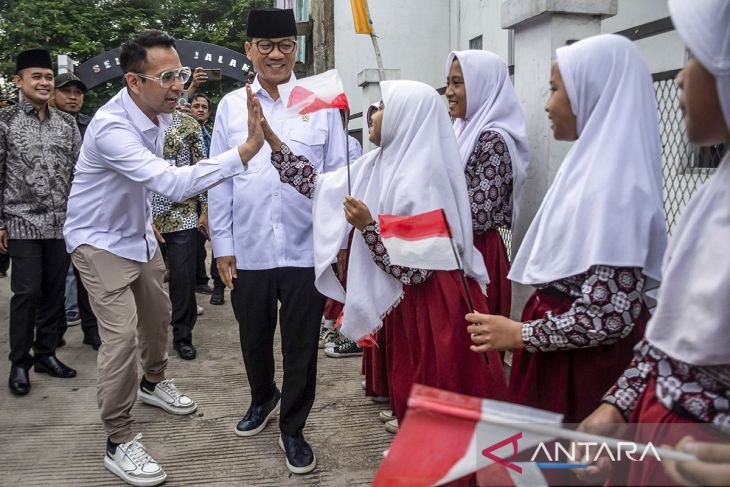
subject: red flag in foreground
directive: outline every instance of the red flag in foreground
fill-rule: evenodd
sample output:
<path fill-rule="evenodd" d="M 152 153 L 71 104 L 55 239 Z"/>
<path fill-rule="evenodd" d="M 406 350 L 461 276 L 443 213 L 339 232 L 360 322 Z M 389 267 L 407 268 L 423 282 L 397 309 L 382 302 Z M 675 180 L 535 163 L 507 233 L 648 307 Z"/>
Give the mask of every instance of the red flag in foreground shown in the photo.
<path fill-rule="evenodd" d="M 411 216 L 379 215 L 379 224 L 381 236 L 392 264 L 408 267 L 435 270 L 452 270 L 460 268 L 452 246 L 450 229 L 443 208 Z"/>
<path fill-rule="evenodd" d="M 547 485 L 538 467 L 533 463 L 513 463 L 509 460 L 520 451 L 544 441 L 549 441 L 553 436 L 519 430 L 520 423 L 543 423 L 560 427 L 562 415 L 522 406 L 458 394 L 416 384 L 412 389 L 408 403 L 409 409 L 397 435 L 378 471 L 372 485 L 376 487 L 396 486 L 420 486 L 439 485 L 479 471 L 479 478 L 487 478 L 490 485 Z M 486 417 L 500 418 L 496 423 L 484 421 Z"/>
<path fill-rule="evenodd" d="M 308 77 L 279 86 L 279 92 L 286 109 L 285 116 L 292 116 L 305 115 L 323 109 L 343 109 L 349 111 L 348 102 L 344 91 L 344 87 L 337 71 L 333 69 L 319 75 Z"/>

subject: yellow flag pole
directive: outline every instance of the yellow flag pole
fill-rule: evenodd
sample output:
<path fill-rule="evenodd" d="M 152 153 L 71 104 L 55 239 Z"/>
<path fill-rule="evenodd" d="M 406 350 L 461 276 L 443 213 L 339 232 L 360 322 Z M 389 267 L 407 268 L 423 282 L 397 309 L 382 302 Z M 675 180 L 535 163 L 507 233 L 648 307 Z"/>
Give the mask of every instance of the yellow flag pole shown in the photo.
<path fill-rule="evenodd" d="M 385 81 L 385 73 L 377 36 L 376 36 L 373 23 L 371 22 L 371 30 L 370 35 L 374 50 L 379 74 L 380 81 Z M 371 17 L 367 0 L 364 0 L 365 7 L 369 21 L 371 21 Z"/>

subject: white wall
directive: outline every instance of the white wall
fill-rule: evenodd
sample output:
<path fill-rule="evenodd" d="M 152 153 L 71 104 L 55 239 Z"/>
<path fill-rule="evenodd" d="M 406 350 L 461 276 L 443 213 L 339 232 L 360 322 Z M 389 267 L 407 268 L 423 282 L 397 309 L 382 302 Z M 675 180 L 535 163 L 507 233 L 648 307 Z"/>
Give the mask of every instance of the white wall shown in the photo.
<path fill-rule="evenodd" d="M 483 49 L 493 52 L 508 62 L 508 31 L 500 28 L 500 11 L 502 0 L 451 0 L 452 10 L 457 10 L 460 21 L 457 26 L 456 43 L 452 40 L 452 49 L 457 50 L 464 50 L 469 48 L 469 40 L 482 34 L 483 40 Z"/>
<path fill-rule="evenodd" d="M 601 28 L 602 33 L 613 33 L 670 16 L 667 0 L 619 0 L 618 11 L 617 15 L 602 21 Z M 676 31 L 672 31 L 640 40 L 636 42 L 653 73 L 681 68 L 685 61 L 685 50 L 684 45 Z"/>
<path fill-rule="evenodd" d="M 450 4 L 449 0 L 369 0 L 370 11 L 379 40 L 385 69 L 400 69 L 402 79 L 410 79 L 424 82 L 436 87 L 444 86 L 444 62 L 450 50 L 449 34 Z M 361 89 L 357 84 L 357 74 L 364 69 L 377 68 L 372 44 L 369 35 L 355 34 L 351 11 L 350 2 L 338 0 L 334 2 L 335 34 L 335 65 L 342 78 L 352 111 L 357 112 L 363 104 Z"/>

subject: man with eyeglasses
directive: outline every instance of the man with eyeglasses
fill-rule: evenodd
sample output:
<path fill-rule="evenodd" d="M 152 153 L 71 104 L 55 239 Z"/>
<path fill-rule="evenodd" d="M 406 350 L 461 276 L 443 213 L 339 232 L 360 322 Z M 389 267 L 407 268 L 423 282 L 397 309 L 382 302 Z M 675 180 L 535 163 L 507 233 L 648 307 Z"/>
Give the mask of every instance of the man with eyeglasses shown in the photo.
<path fill-rule="evenodd" d="M 238 436 L 252 436 L 262 431 L 281 405 L 279 445 L 285 452 L 287 466 L 291 472 L 303 475 L 316 467 L 316 459 L 302 432 L 315 397 L 317 350 L 324 298 L 315 288 L 311 202 L 282 181 L 271 163 L 271 150 L 266 144 L 251 161 L 247 173 L 232 179 L 209 191 L 209 204 L 214 253 L 221 278 L 231 290 L 232 307 L 239 324 L 241 347 L 252 398 L 251 406 L 234 429 Z M 296 58 L 296 23 L 292 9 L 260 9 L 250 11 L 247 26 L 248 40 L 245 44 L 245 53 L 252 62 L 257 73 L 250 87 L 258 98 L 268 123 L 294 153 L 307 157 L 321 171 L 331 171 L 346 165 L 347 147 L 339 115 L 336 110 L 326 110 L 295 118 L 280 117 L 285 108 L 278 91 L 278 86 L 294 79 L 292 71 Z M 218 154 L 234 146 L 246 137 L 245 90 L 228 93 L 219 103 L 211 146 L 211 154 Z M 284 380 L 281 393 L 275 384 L 273 342 L 278 317 L 280 322 Z"/>
<path fill-rule="evenodd" d="M 178 203 L 190 198 L 233 176 L 244 173 L 246 164 L 259 150 L 263 142 L 257 106 L 249 100 L 251 116 L 242 123 L 251 127 L 241 143 L 211 159 L 201 160 L 194 165 L 178 167 L 161 158 L 165 130 L 169 125 L 184 83 L 190 76 L 190 69 L 181 66 L 173 38 L 161 31 L 151 30 L 136 35 L 122 45 L 119 57 L 126 86 L 97 112 L 89 125 L 77 165 L 68 205 L 68 215 L 64 229 L 66 246 L 88 292 L 92 308 L 97 317 L 102 344 L 98 353 L 98 402 L 108 439 L 104 462 L 106 468 L 131 485 L 155 486 L 165 481 L 167 473 L 147 452 L 135 434 L 131 409 L 136 399 L 175 415 L 187 415 L 198 409 L 196 403 L 178 390 L 171 380 L 166 380 L 168 330 L 171 320 L 171 302 L 163 287 L 164 264 L 153 230 L 148 194 L 155 192 Z M 138 386 L 137 354 L 144 374 Z"/>

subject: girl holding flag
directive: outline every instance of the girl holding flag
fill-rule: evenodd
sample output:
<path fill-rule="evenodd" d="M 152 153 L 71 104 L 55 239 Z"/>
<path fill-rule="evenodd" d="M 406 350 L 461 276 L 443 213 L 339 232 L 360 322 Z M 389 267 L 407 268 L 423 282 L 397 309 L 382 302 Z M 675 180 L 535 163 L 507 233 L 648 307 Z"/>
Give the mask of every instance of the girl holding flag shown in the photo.
<path fill-rule="evenodd" d="M 647 433 L 654 444 L 678 444 L 678 450 L 694 454 L 703 460 L 713 460 L 702 454 L 706 448 L 694 441 L 717 441 L 714 429 L 730 435 L 730 306 L 727 301 L 730 284 L 730 257 L 727 250 L 730 237 L 730 152 L 726 152 L 715 173 L 688 203 L 675 230 L 663 264 L 664 281 L 658 293 L 658 304 L 647 327 L 646 338 L 636 347 L 634 359 L 604 397 L 603 402 L 581 425 L 581 429 L 590 431 L 616 429 L 624 422 L 639 423 L 638 433 Z M 683 113 L 687 136 L 692 143 L 703 146 L 722 144 L 730 140 L 730 5 L 726 0 L 698 0 L 694 2 L 669 0 L 669 10 L 677 31 L 693 55 L 675 79 L 680 90 L 679 105 Z M 672 485 L 673 480 L 684 485 L 727 485 L 730 459 L 725 452 L 726 467 L 694 462 L 684 464 L 650 461 L 631 466 L 628 479 L 623 479 L 621 485 Z M 598 464 L 580 473 L 583 478 L 601 474 L 607 464 Z M 723 447 L 718 446 L 714 461 L 721 461 Z M 699 428 L 694 423 L 708 423 L 715 428 Z M 680 438 L 691 432 L 694 438 Z"/>
<path fill-rule="evenodd" d="M 515 350 L 510 379 L 510 401 L 562 413 L 566 423 L 578 422 L 597 406 L 602 396 L 631 360 L 632 348 L 642 336 L 651 300 L 646 293 L 658 287 L 667 232 L 663 208 L 661 152 L 655 96 L 650 73 L 637 48 L 628 39 L 614 35 L 600 35 L 557 49 L 550 83 L 552 95 L 545 106 L 556 140 L 574 141 L 527 232 L 512 265 L 509 279 L 537 288 L 525 305 L 521 323 L 500 316 L 468 315 L 474 351 Z"/>
<path fill-rule="evenodd" d="M 520 190 L 525 177 L 528 155 L 527 133 L 522 111 L 511 83 L 506 63 L 494 53 L 478 50 L 451 52 L 446 63 L 447 83 L 445 94 L 449 104 L 449 112 L 454 121 L 454 127 L 460 152 L 460 160 L 464 168 L 471 207 L 474 244 L 484 258 L 490 278 L 487 290 L 487 301 L 491 313 L 509 317 L 511 304 L 511 284 L 507 277 L 509 270 L 509 259 L 498 229 L 503 227 L 509 230 L 516 221 Z"/>
<path fill-rule="evenodd" d="M 341 334 L 360 340 L 385 326 L 391 336 L 392 353 L 387 360 L 391 402 L 397 419 L 403 420 L 411 384 L 418 383 L 481 397 L 505 399 L 507 394 L 505 377 L 499 354 L 490 354 L 489 364 L 480 356 L 469 352 L 470 341 L 463 316 L 470 309 L 459 271 L 436 271 L 392 265 L 379 233 L 379 228 L 369 209 L 388 215 L 414 215 L 443 208 L 467 274 L 469 291 L 478 310 L 488 309 L 484 292 L 488 279 L 483 259 L 473 246 L 469 205 L 462 167 L 458 162 L 458 149 L 446 109 L 434 88 L 414 81 L 387 81 L 381 83 L 383 98 L 380 110 L 374 114 L 371 140 L 379 147 L 355 161 L 350 168 L 352 191 L 348 196 L 348 174 L 345 168 L 329 173 L 318 173 L 304 157 L 293 155 L 262 119 L 266 139 L 272 149 L 272 164 L 279 170 L 281 178 L 313 201 L 316 286 L 324 294 L 345 304 Z M 349 248 L 348 273 L 358 278 L 348 280 L 346 294 L 331 267 L 343 242 L 353 227 L 357 230 Z"/>

